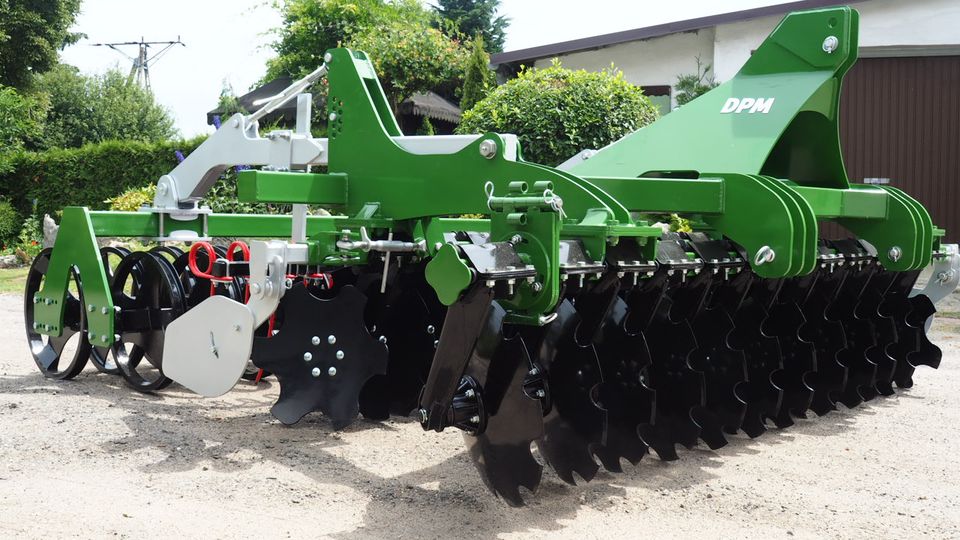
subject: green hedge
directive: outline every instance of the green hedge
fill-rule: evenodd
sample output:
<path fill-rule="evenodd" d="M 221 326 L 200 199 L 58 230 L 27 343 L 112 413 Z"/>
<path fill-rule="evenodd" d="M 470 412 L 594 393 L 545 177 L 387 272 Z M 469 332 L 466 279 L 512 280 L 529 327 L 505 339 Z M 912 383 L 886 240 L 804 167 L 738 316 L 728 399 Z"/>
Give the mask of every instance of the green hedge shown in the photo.
<path fill-rule="evenodd" d="M 55 215 L 66 206 L 87 206 L 93 209 L 105 209 L 110 206 L 106 201 L 131 188 L 144 186 L 153 183 L 177 165 L 175 151 L 180 150 L 186 155 L 202 142 L 202 137 L 190 140 L 150 143 L 127 141 L 115 141 L 89 145 L 72 149 L 56 149 L 43 152 L 21 152 L 10 155 L 10 167 L 0 173 L 0 198 L 8 199 L 24 217 L 31 213 L 35 198 L 37 215 Z"/>

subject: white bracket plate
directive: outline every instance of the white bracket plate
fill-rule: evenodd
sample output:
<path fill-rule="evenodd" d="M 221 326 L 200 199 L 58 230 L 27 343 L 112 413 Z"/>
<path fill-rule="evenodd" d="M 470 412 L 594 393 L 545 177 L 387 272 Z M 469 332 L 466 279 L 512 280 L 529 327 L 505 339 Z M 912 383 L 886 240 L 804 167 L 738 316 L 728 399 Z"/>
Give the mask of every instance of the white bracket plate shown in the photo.
<path fill-rule="evenodd" d="M 172 322 L 166 329 L 162 367 L 165 375 L 192 391 L 209 398 L 222 395 L 231 389 L 240 379 L 251 356 L 255 326 L 254 313 L 245 305 L 223 296 L 214 296 L 207 299 Z"/>

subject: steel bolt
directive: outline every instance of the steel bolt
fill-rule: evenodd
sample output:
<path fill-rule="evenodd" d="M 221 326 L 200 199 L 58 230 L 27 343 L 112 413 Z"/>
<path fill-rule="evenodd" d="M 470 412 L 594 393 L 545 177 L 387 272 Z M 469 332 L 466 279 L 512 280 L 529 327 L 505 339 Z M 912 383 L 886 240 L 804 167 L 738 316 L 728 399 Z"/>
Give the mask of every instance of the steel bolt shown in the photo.
<path fill-rule="evenodd" d="M 379 338 L 379 342 L 382 344 L 387 344 L 387 340 L 386 336 L 381 335 Z"/>
<path fill-rule="evenodd" d="M 38 322 L 34 322 L 32 326 L 34 327 L 32 328 L 36 330 L 40 328 L 40 324 Z"/>
<path fill-rule="evenodd" d="M 87 308 L 89 312 L 93 312 L 95 310 L 95 306 L 92 304 L 88 304 Z"/>
<path fill-rule="evenodd" d="M 327 372 L 330 377 L 332 377 L 336 375 L 337 373 L 337 369 L 334 367 L 330 367 Z"/>
<path fill-rule="evenodd" d="M 432 335 L 433 334 L 435 333 L 435 327 L 432 325 L 428 325 L 426 328 L 427 333 Z"/>
<path fill-rule="evenodd" d="M 321 340 L 320 340 L 319 336 L 313 336 L 311 339 L 311 341 L 312 345 L 316 346 L 319 345 Z"/>
<path fill-rule="evenodd" d="M 321 371 L 320 368 L 316 367 L 311 370 L 312 377 L 318 377 L 321 375 Z"/>
<path fill-rule="evenodd" d="M 335 355 L 338 360 L 342 360 L 345 356 L 345 354 L 342 350 L 338 350 Z"/>
<path fill-rule="evenodd" d="M 336 343 L 336 336 L 334 335 L 329 335 L 327 339 L 327 342 L 331 345 Z"/>
<path fill-rule="evenodd" d="M 544 398 L 545 396 L 545 391 L 542 389 L 540 389 L 536 391 L 536 396 L 539 398 Z"/>
<path fill-rule="evenodd" d="M 522 236 L 518 234 L 514 234 L 510 239 L 509 242 L 510 244 L 515 245 L 519 244 L 522 240 Z"/>
<path fill-rule="evenodd" d="M 242 328 L 241 329 L 241 325 L 237 324 L 236 323 L 233 327 L 234 331 L 236 332 L 240 332 Z"/>
<path fill-rule="evenodd" d="M 331 112 L 329 115 L 329 120 L 332 122 L 336 120 L 337 119 L 337 115 L 335 112 Z"/>
<path fill-rule="evenodd" d="M 102 335 L 101 338 L 101 342 L 106 343 L 110 342 L 109 341 L 109 336 L 105 335 Z"/>
<path fill-rule="evenodd" d="M 475 395 L 475 393 L 473 389 L 467 389 L 464 394 L 466 398 L 473 398 Z"/>
<path fill-rule="evenodd" d="M 101 308 L 101 314 L 105 315 L 109 313 L 109 309 L 105 306 Z"/>
<path fill-rule="evenodd" d="M 471 417 L 469 421 L 474 424 L 479 424 L 480 422 L 480 417 L 477 415 L 475 415 Z"/>
<path fill-rule="evenodd" d="M 480 155 L 487 159 L 491 159 L 496 156 L 497 150 L 497 144 L 494 140 L 488 139 L 484 139 L 479 146 L 479 151 Z"/>
<path fill-rule="evenodd" d="M 303 354 L 303 358 L 305 362 L 309 362 L 312 361 L 312 353 L 308 352 L 306 352 Z"/>
<path fill-rule="evenodd" d="M 439 341 L 440 340 L 435 340 L 434 343 L 434 348 L 436 349 L 438 347 Z"/>
<path fill-rule="evenodd" d="M 531 288 L 533 292 L 538 293 L 542 291 L 543 287 L 542 283 L 538 282 L 534 282 L 531 286 Z"/>
<path fill-rule="evenodd" d="M 535 368 L 530 369 L 528 373 L 529 375 L 534 376 L 538 375 L 540 373 L 538 368 L 534 367 Z"/>
<path fill-rule="evenodd" d="M 888 252 L 888 256 L 891 261 L 896 262 L 902 257 L 902 252 L 901 248 L 897 246 L 892 246 Z"/>
<path fill-rule="evenodd" d="M 428 415 L 428 411 L 425 409 L 421 408 L 417 411 L 419 418 L 419 420 L 421 424 L 426 424 L 428 421 L 429 416 Z"/>
<path fill-rule="evenodd" d="M 839 44 L 839 39 L 835 36 L 832 35 L 825 38 L 822 44 L 822 48 L 824 52 L 830 54 L 836 50 Z"/>

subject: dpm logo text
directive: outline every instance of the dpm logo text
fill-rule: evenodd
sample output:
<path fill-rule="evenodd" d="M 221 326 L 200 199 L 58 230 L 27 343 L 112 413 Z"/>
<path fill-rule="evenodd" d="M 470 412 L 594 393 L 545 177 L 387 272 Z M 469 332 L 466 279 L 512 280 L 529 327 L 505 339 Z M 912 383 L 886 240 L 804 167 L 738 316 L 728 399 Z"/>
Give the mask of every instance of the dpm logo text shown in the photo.
<path fill-rule="evenodd" d="M 744 112 L 753 113 L 768 113 L 774 103 L 775 98 L 753 98 L 747 97 L 741 98 L 731 97 L 724 104 L 720 112 L 723 113 L 740 113 Z"/>

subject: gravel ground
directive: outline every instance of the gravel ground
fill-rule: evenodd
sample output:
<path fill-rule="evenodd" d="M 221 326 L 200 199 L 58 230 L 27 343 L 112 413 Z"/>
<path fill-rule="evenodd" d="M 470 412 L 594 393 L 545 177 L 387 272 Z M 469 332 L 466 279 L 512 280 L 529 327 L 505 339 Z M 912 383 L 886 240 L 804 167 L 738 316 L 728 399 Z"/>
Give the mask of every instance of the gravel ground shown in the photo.
<path fill-rule="evenodd" d="M 622 538 L 917 537 L 960 537 L 960 471 L 955 460 L 960 438 L 960 319 L 938 319 L 932 337 L 946 352 L 941 370 L 919 369 L 914 390 L 768 433 L 757 440 L 738 438 L 716 453 L 700 447 L 683 453 L 680 462 L 665 463 L 651 457 L 620 475 L 601 474 L 590 484 L 569 487 L 549 472 L 527 508 L 511 509 L 488 493 L 465 454 L 459 433 L 425 434 L 416 423 L 403 419 L 378 424 L 362 421 L 335 433 L 321 415 L 311 415 L 294 428 L 283 427 L 268 414 L 278 391 L 277 384 L 241 385 L 223 398 L 205 400 L 173 387 L 159 396 L 137 395 L 115 378 L 99 374 L 90 367 L 72 382 L 48 382 L 37 373 L 23 338 L 20 298 L 0 294 L 0 537 L 151 537 L 494 538 Z"/>

